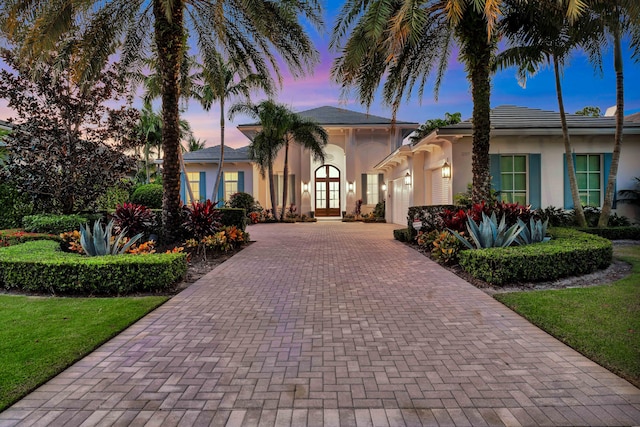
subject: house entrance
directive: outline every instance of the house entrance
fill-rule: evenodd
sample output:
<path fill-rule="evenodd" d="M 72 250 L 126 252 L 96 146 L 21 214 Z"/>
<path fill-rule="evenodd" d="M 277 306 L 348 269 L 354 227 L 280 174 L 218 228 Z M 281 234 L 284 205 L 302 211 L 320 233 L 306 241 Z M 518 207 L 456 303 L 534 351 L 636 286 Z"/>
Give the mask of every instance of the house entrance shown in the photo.
<path fill-rule="evenodd" d="M 315 170 L 315 215 L 319 217 L 332 216 L 340 216 L 340 172 L 336 167 L 328 165 L 324 165 Z"/>

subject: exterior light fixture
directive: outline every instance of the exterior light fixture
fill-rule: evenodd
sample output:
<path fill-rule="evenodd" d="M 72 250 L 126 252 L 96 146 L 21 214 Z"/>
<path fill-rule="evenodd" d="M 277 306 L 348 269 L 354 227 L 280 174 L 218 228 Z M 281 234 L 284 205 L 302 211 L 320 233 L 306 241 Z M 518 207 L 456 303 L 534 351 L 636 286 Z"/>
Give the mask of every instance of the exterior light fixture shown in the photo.
<path fill-rule="evenodd" d="M 451 177 L 451 166 L 446 160 L 443 165 L 441 170 L 442 178 L 445 179 L 450 179 Z"/>
<path fill-rule="evenodd" d="M 381 189 L 383 192 L 387 191 L 387 186 L 386 184 L 382 184 Z"/>
<path fill-rule="evenodd" d="M 307 182 L 303 182 L 303 191 L 304 193 L 308 193 L 309 189 L 309 183 Z"/>
<path fill-rule="evenodd" d="M 404 178 L 404 184 L 407 185 L 411 185 L 411 174 L 408 172 L 407 172 Z"/>
<path fill-rule="evenodd" d="M 348 191 L 350 192 L 354 192 L 354 182 L 349 182 L 348 185 Z"/>

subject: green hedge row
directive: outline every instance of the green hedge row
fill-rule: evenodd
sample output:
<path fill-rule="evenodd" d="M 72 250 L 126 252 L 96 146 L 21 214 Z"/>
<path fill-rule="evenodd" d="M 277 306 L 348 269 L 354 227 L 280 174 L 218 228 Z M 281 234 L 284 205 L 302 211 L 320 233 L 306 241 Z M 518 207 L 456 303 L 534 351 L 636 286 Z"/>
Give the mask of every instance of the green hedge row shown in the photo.
<path fill-rule="evenodd" d="M 587 233 L 597 235 L 604 238 L 611 240 L 640 240 L 640 227 L 627 226 L 625 227 L 619 227 L 597 228 L 578 228 L 578 230 Z"/>
<path fill-rule="evenodd" d="M 65 232 L 79 230 L 81 225 L 83 225 L 88 222 L 88 217 L 81 215 L 66 215 L 44 214 L 37 215 L 30 215 L 23 217 L 23 228 L 28 232 L 56 234 L 55 235 Z"/>
<path fill-rule="evenodd" d="M 558 228 L 551 230 L 552 239 L 550 242 L 504 248 L 495 248 L 461 251 L 459 255 L 459 263 L 463 269 L 475 277 L 492 284 L 499 285 L 518 282 L 530 282 L 552 280 L 563 277 L 590 273 L 596 270 L 608 267 L 612 260 L 612 243 L 606 239 L 571 229 Z"/>
<path fill-rule="evenodd" d="M 140 292 L 165 292 L 171 290 L 176 283 L 184 277 L 187 268 L 186 253 L 166 254 L 128 255 L 89 257 L 60 251 L 58 242 L 42 240 L 0 249 L 0 285 L 6 289 L 18 289 L 31 292 L 59 294 L 112 295 L 121 295 Z"/>
<path fill-rule="evenodd" d="M 410 242 L 411 238 L 410 229 L 406 228 L 401 228 L 403 229 L 399 229 L 393 230 L 394 238 L 395 239 L 401 242 Z"/>
<path fill-rule="evenodd" d="M 19 244 L 24 243 L 28 241 L 45 240 L 52 240 L 56 241 L 61 242 L 60 236 L 41 233 L 32 233 L 26 232 L 22 229 L 9 229 L 7 230 L 0 230 L 0 247 L 10 246 Z"/>

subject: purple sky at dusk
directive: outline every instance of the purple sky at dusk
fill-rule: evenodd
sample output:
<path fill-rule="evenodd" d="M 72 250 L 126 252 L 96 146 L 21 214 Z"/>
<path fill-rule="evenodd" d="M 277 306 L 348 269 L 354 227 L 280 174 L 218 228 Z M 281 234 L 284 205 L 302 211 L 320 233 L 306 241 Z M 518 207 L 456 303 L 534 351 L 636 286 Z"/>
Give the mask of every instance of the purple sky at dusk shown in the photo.
<path fill-rule="evenodd" d="M 283 86 L 276 96 L 276 100 L 289 106 L 296 112 L 326 105 L 366 112 L 365 108 L 351 99 L 341 99 L 339 87 L 330 81 L 330 68 L 335 54 L 328 51 L 329 35 L 337 12 L 343 2 L 327 2 L 329 9 L 325 11 L 325 29 L 323 35 L 311 30 L 310 31 L 322 59 L 313 72 L 305 77 L 295 80 L 283 70 L 284 79 Z M 615 105 L 615 74 L 613 70 L 612 50 L 608 49 L 603 59 L 603 76 L 597 74 L 581 52 L 575 52 L 564 71 L 563 90 L 566 111 L 572 113 L 586 106 L 597 106 L 604 112 L 609 107 Z M 463 67 L 453 54 L 441 87 L 438 101 L 434 101 L 432 84 L 426 87 L 422 102 L 415 96 L 408 102 L 404 101 L 398 110 L 397 119 L 421 123 L 428 119 L 441 118 L 447 113 L 461 112 L 464 120 L 471 116 L 472 108 L 470 89 Z M 527 81 L 526 89 L 519 86 L 515 76 L 515 69 L 510 69 L 497 73 L 492 79 L 491 107 L 507 104 L 557 111 L 557 102 L 552 69 L 546 69 Z M 196 102 L 191 101 L 182 116 L 190 123 L 196 137 L 205 140 L 207 146 L 218 145 L 220 140 L 219 123 L 219 107 L 215 104 L 210 112 L 205 112 Z M 628 42 L 623 47 L 625 59 L 625 114 L 640 111 L 640 64 L 631 61 Z M 233 147 L 246 146 L 250 141 L 236 129 L 237 124 L 253 122 L 249 117 L 238 116 L 232 121 L 226 121 L 225 143 Z M 391 118 L 391 111 L 377 97 L 369 111 L 372 114 Z M 12 115 L 3 100 L 0 100 L 0 119 L 6 119 Z M 264 95 L 256 95 L 252 101 L 263 99 Z M 228 106 L 236 100 L 227 101 Z"/>

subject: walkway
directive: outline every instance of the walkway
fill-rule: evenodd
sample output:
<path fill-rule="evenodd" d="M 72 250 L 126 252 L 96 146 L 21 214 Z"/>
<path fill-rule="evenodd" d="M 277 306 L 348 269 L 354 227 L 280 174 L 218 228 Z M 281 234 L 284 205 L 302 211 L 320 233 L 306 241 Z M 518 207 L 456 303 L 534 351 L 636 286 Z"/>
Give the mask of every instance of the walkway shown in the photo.
<path fill-rule="evenodd" d="M 391 238 L 392 225 L 351 223 L 257 225 L 248 229 L 256 242 L 133 326 L 0 415 L 0 425 L 149 425 L 225 425 L 229 426 L 346 425 L 371 426 L 428 425 L 640 425 L 640 390 L 560 343 L 469 284 Z"/>

